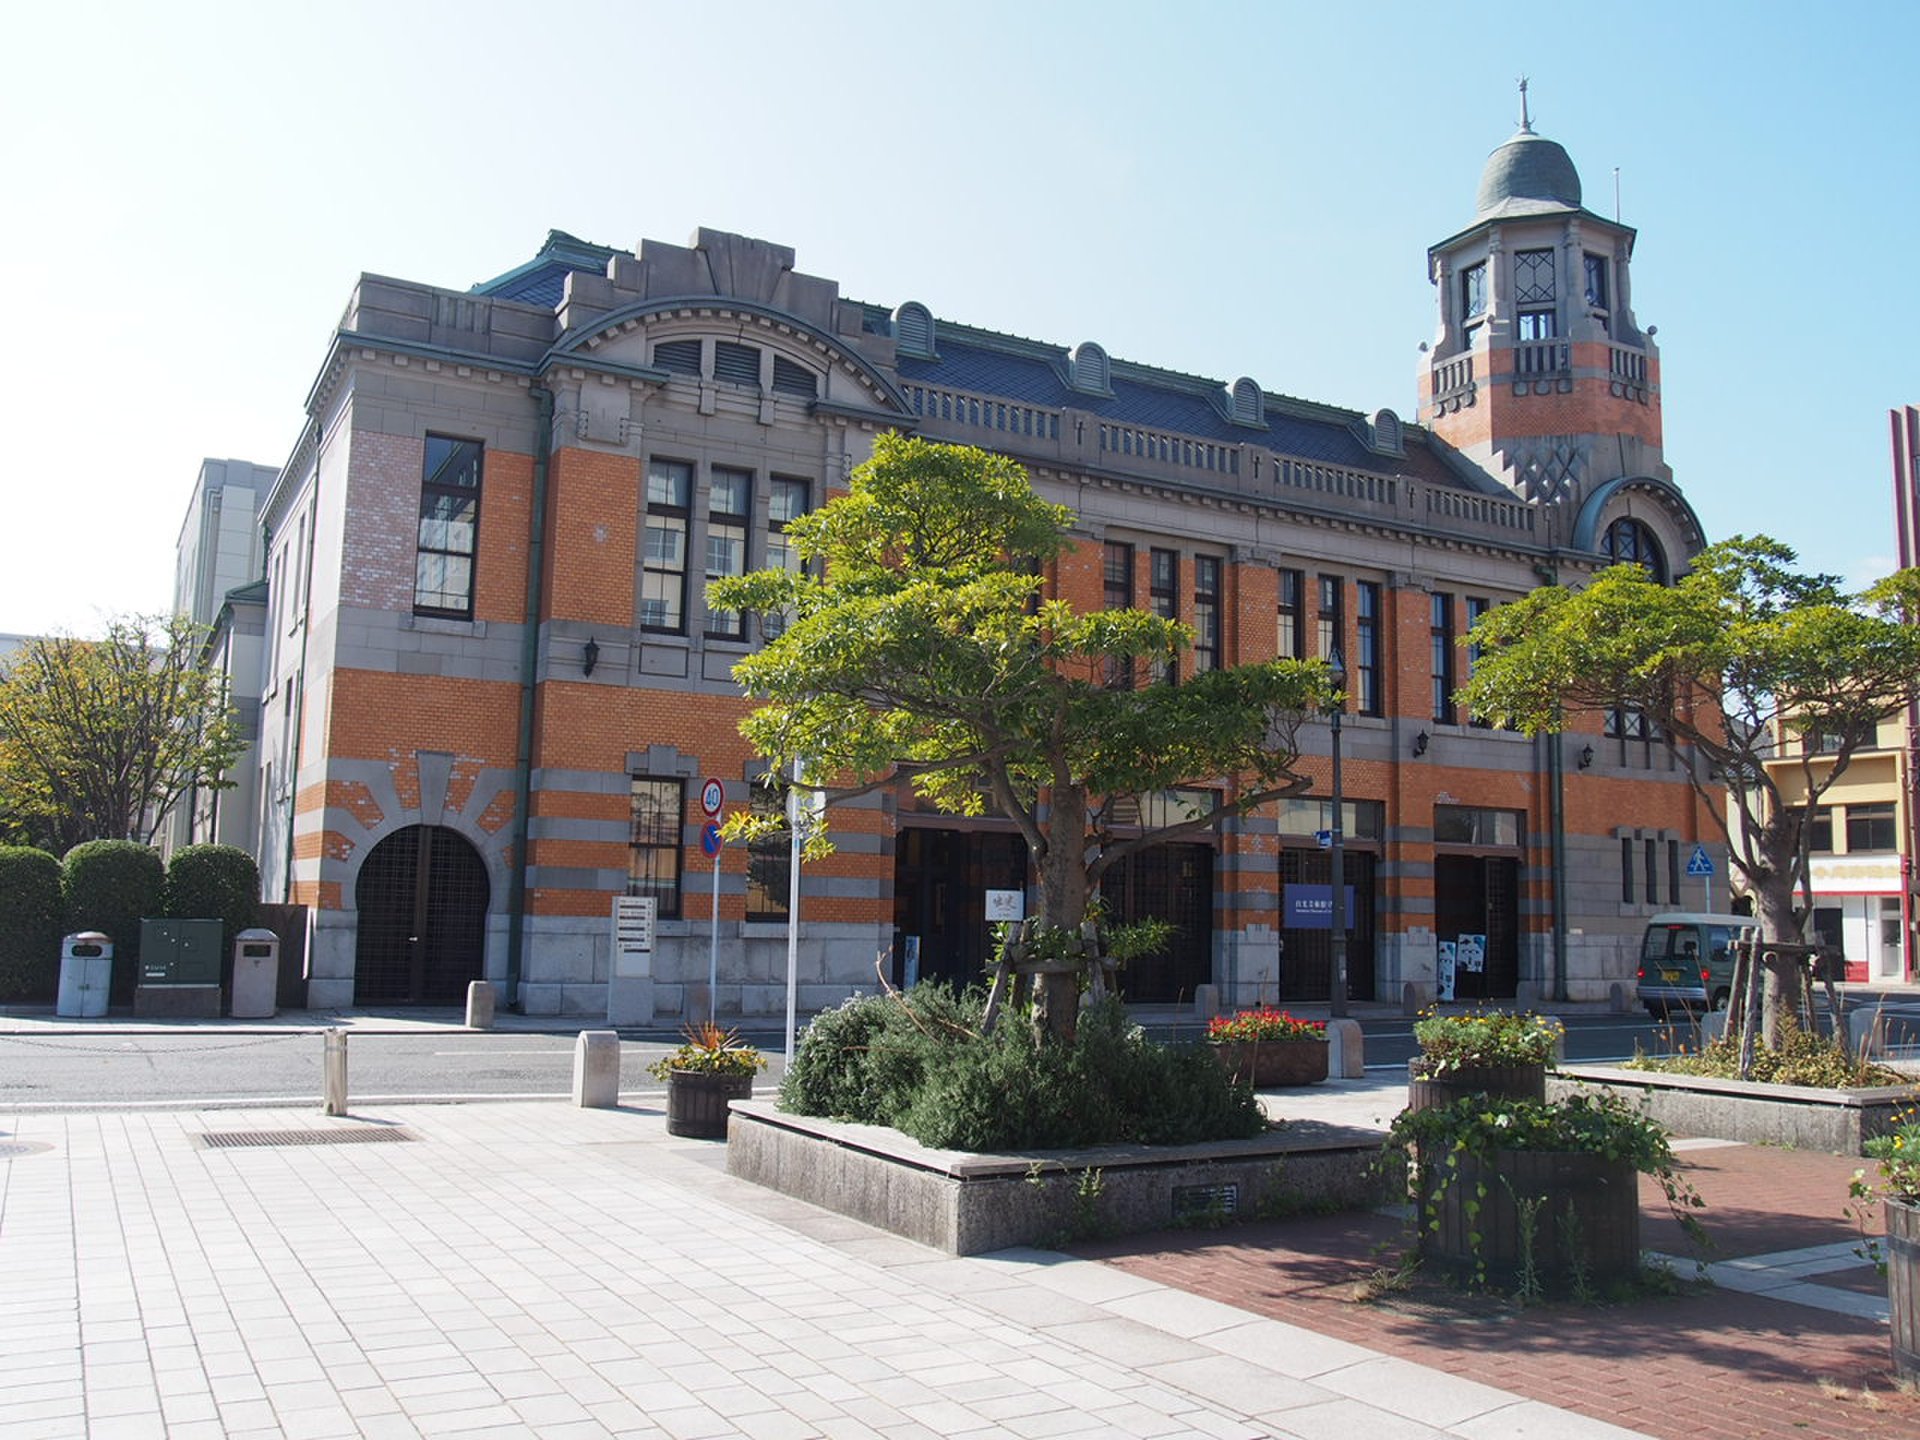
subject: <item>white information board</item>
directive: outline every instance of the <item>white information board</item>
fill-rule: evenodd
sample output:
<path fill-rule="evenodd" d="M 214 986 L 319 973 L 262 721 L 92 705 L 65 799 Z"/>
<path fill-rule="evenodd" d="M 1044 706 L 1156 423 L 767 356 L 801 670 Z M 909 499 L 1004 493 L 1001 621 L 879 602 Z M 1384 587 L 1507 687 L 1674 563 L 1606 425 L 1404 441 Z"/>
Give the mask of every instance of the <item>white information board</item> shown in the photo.
<path fill-rule="evenodd" d="M 1024 919 L 1024 891 L 1017 889 L 990 889 L 985 892 L 985 918 L 987 923 L 1018 922 Z"/>
<path fill-rule="evenodd" d="M 650 978 L 657 902 L 654 897 L 615 896 L 612 903 L 613 947 L 614 974 L 621 977 Z"/>

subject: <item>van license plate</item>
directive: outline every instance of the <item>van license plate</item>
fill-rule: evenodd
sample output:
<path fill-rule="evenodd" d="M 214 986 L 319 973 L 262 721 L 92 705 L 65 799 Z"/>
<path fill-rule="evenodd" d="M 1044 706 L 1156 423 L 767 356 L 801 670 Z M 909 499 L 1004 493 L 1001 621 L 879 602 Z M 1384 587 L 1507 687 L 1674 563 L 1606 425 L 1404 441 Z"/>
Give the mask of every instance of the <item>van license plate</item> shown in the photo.
<path fill-rule="evenodd" d="M 1681 978 L 1681 974 L 1678 970 L 1666 969 L 1662 969 L 1660 972 L 1662 979 L 1669 984 L 1678 983 Z"/>

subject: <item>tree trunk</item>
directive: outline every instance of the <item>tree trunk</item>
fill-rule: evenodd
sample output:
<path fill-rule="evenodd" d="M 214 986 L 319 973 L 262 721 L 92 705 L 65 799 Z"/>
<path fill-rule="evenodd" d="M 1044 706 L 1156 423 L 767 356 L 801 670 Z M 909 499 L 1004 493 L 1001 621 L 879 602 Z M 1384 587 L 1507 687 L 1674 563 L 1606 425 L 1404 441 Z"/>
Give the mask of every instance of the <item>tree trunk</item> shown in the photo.
<path fill-rule="evenodd" d="M 1785 1019 L 1798 1013 L 1800 996 L 1804 990 L 1801 922 L 1788 881 L 1789 869 L 1777 866 L 1755 895 L 1761 923 L 1761 942 L 1756 955 L 1762 986 L 1760 1041 L 1771 1051 L 1780 1048 Z"/>
<path fill-rule="evenodd" d="M 1050 812 L 1047 824 L 1048 844 L 1039 868 L 1040 892 L 1040 918 L 1042 926 L 1077 936 L 1087 911 L 1089 892 L 1086 858 L 1087 796 L 1080 786 L 1057 786 L 1049 792 Z M 1038 1040 L 1071 1046 L 1076 1040 L 1081 978 L 1079 972 L 1041 974 L 1036 990 L 1035 1027 Z"/>

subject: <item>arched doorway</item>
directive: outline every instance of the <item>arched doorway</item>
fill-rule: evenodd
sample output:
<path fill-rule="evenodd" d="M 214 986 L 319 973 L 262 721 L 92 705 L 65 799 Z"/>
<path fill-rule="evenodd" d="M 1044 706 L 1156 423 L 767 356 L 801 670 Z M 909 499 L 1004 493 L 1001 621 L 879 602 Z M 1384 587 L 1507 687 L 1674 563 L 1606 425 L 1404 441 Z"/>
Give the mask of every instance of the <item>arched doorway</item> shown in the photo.
<path fill-rule="evenodd" d="M 482 977 L 486 918 L 491 891 L 483 859 L 471 843 L 451 828 L 420 825 L 400 830 L 377 844 L 362 863 L 355 891 L 358 919 L 355 974 L 355 1004 L 463 1004 L 469 982 Z"/>

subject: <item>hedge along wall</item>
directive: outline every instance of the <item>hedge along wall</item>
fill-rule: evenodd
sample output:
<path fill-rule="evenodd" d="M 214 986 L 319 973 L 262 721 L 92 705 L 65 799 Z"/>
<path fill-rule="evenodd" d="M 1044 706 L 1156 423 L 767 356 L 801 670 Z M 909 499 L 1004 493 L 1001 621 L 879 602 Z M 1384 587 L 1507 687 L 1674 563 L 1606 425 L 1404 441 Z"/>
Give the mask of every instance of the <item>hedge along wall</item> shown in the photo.
<path fill-rule="evenodd" d="M 30 847 L 0 846 L 0 1002 L 48 1003 L 56 997 L 63 912 L 61 863 L 52 853 Z"/>

